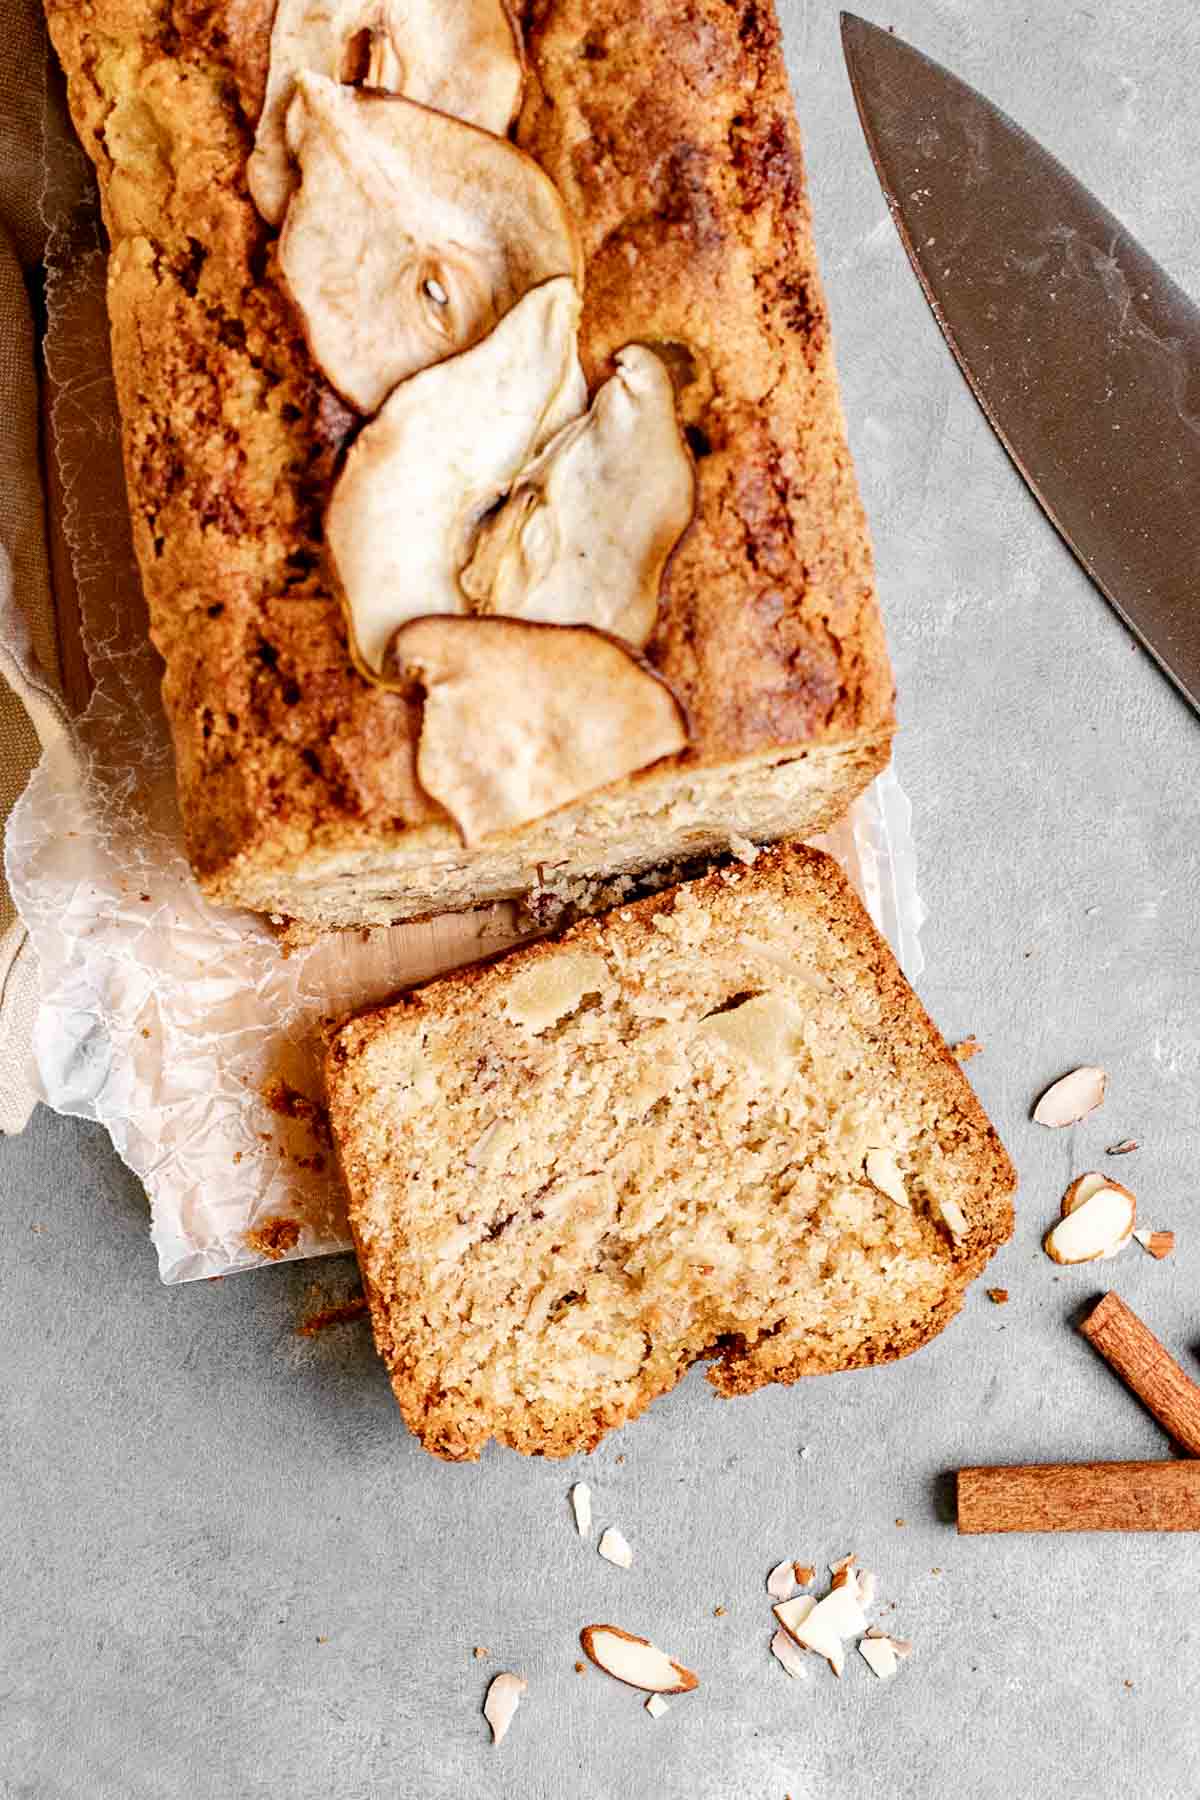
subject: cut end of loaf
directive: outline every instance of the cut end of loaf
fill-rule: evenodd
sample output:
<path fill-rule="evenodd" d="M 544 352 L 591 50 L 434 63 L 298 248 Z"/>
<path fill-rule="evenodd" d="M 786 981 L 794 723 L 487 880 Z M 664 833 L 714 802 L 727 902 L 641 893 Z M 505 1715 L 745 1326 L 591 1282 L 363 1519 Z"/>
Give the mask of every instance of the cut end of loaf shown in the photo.
<path fill-rule="evenodd" d="M 202 884 L 211 899 L 303 922 L 318 929 L 385 925 L 498 902 L 548 895 L 590 911 L 592 892 L 612 897 L 650 871 L 720 857 L 738 838 L 757 844 L 816 835 L 833 825 L 889 760 L 891 730 L 835 747 L 798 748 L 714 768 L 664 766 L 517 831 L 467 850 L 448 822 L 347 840 L 345 833 L 304 838 L 282 856 L 275 834 L 209 873 Z"/>
<path fill-rule="evenodd" d="M 585 923 L 556 939 L 438 982 L 341 1029 L 327 1063 L 331 1108 L 376 1335 L 405 1418 L 427 1448 L 448 1459 L 475 1458 L 490 1437 L 526 1452 L 563 1456 L 592 1447 L 706 1357 L 719 1394 L 892 1359 L 919 1347 L 957 1312 L 965 1287 L 1011 1230 L 1012 1167 L 965 1079 L 832 860 L 792 846 Z M 882 1191 L 866 1170 L 871 1152 L 885 1152 L 908 1204 Z M 957 1238 L 944 1221 L 955 1205 L 967 1223 Z"/>

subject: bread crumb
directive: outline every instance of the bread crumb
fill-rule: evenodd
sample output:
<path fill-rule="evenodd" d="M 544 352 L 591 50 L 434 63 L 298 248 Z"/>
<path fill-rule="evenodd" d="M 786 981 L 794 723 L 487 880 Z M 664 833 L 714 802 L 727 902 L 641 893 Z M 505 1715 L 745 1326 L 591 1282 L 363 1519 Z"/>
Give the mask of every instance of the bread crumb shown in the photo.
<path fill-rule="evenodd" d="M 967 1062 L 982 1052 L 984 1047 L 973 1035 L 954 1043 L 951 1047 L 952 1053 L 960 1062 Z"/>
<path fill-rule="evenodd" d="M 247 1249 L 270 1260 L 280 1260 L 296 1247 L 301 1234 L 301 1226 L 298 1220 L 285 1217 L 274 1217 L 266 1220 L 259 1226 L 244 1233 L 243 1241 Z"/>
<path fill-rule="evenodd" d="M 906 1524 L 906 1520 L 900 1516 L 895 1519 L 895 1524 L 897 1528 L 904 1528 Z"/>
<path fill-rule="evenodd" d="M 577 1674 L 582 1675 L 586 1673 L 586 1664 L 581 1661 L 577 1661 L 574 1665 L 575 1671 Z"/>
<path fill-rule="evenodd" d="M 729 840 L 729 851 L 739 861 L 748 866 L 753 866 L 760 853 L 759 848 L 751 841 L 743 836 L 736 834 L 731 834 Z"/>
<path fill-rule="evenodd" d="M 719 1605 L 714 1608 L 714 1617 L 722 1617 L 726 1616 L 727 1610 L 724 1605 Z"/>
<path fill-rule="evenodd" d="M 988 1297 L 995 1305 L 1002 1305 L 1007 1303 L 1009 1299 L 1009 1289 L 994 1287 L 987 1290 Z"/>
<path fill-rule="evenodd" d="M 474 1647 L 473 1656 L 475 1660 L 481 1660 L 487 1658 L 490 1654 L 490 1650 L 486 1647 L 478 1645 Z"/>
<path fill-rule="evenodd" d="M 298 1335 L 314 1336 L 329 1328 L 359 1319 L 367 1313 L 368 1303 L 363 1295 L 349 1301 L 327 1307 L 305 1317 L 296 1328 Z"/>

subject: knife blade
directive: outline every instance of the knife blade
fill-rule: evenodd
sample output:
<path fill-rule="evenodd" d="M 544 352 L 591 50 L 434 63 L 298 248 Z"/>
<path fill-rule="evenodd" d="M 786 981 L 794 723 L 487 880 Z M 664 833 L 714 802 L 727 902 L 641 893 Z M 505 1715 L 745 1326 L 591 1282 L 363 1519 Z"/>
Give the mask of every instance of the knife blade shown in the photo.
<path fill-rule="evenodd" d="M 851 14 L 842 13 L 843 46 L 858 111 L 887 203 L 934 315 L 984 411 L 1030 489 L 1097 586 L 1186 697 L 1200 712 L 1200 311 L 1111 213 L 1049 153 L 986 98 L 907 43 Z"/>

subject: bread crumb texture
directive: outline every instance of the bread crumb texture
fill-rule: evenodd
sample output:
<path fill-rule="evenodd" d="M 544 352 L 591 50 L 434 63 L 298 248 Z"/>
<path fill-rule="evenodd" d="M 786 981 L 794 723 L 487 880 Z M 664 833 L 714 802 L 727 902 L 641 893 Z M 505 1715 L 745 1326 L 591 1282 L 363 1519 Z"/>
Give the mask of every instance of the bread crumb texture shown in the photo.
<path fill-rule="evenodd" d="M 589 1448 L 673 1386 L 695 1359 L 711 1359 L 709 1379 L 721 1396 L 903 1356 L 928 1341 L 959 1309 L 965 1288 L 1011 1231 L 1014 1170 L 972 1091 L 834 862 L 815 851 L 789 846 L 573 928 L 560 937 L 432 984 L 341 1028 L 326 1065 L 332 1116 L 375 1333 L 406 1422 L 431 1452 L 450 1459 L 475 1458 L 490 1437 L 524 1452 L 563 1456 Z M 896 1205 L 865 1178 L 866 1153 L 886 1148 L 902 1171 L 910 1206 Z M 946 1199 L 961 1206 L 969 1231 L 957 1244 L 940 1220 Z"/>
<path fill-rule="evenodd" d="M 420 695 L 380 690 L 353 667 L 341 606 L 328 581 L 321 524 L 334 472 L 359 423 L 318 373 L 278 273 L 276 233 L 259 218 L 246 189 L 246 165 L 265 82 L 272 0 L 45 0 L 82 143 L 97 166 L 111 245 L 109 303 L 134 537 L 165 677 L 189 853 L 209 895 L 325 925 L 379 922 L 526 892 L 541 861 L 583 876 L 647 867 L 660 856 L 824 829 L 887 759 L 893 698 L 867 538 L 845 436 L 779 31 L 767 0 L 694 0 L 685 19 L 671 0 L 528 0 L 520 10 L 530 74 L 516 138 L 553 180 L 582 232 L 587 259 L 581 353 L 593 390 L 628 341 L 652 345 L 669 365 L 699 484 L 697 516 L 670 564 L 648 657 L 687 709 L 692 747 L 679 757 L 470 855 L 415 775 Z M 729 803 L 722 779 L 783 752 L 813 756 L 805 779 L 776 794 L 764 780 Z"/>

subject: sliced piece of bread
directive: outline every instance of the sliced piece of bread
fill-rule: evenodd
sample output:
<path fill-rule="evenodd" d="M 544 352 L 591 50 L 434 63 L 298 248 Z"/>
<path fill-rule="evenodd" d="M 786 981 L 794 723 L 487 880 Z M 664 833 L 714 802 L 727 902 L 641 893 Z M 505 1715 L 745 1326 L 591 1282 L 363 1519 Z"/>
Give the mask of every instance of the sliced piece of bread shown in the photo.
<path fill-rule="evenodd" d="M 708 1378 L 721 1395 L 901 1357 L 930 1340 L 960 1308 L 965 1288 L 1011 1231 L 1015 1171 L 975 1096 L 835 862 L 805 847 L 784 847 L 572 928 L 560 936 L 435 982 L 342 1027 L 330 1046 L 326 1080 L 375 1335 L 407 1424 L 434 1454 L 472 1460 L 491 1436 L 523 1452 L 565 1456 L 594 1445 L 674 1385 L 697 1358 L 715 1359 Z"/>

